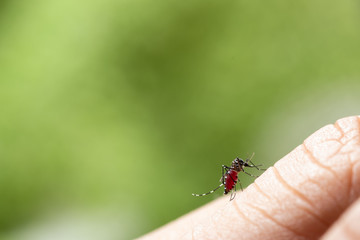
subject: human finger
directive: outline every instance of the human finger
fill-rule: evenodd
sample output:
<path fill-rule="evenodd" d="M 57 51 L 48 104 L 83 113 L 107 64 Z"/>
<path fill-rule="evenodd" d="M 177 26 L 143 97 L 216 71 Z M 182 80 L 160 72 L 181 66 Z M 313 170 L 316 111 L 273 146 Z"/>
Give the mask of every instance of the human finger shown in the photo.
<path fill-rule="evenodd" d="M 243 192 L 237 194 L 236 200 L 229 202 L 229 197 L 221 198 L 193 212 L 188 214 L 152 233 L 145 235 L 144 239 L 276 239 L 318 239 L 352 202 L 360 196 L 360 158 L 359 117 L 349 117 L 339 120 L 334 124 L 328 125 L 317 131 L 291 152 L 269 169 Z"/>

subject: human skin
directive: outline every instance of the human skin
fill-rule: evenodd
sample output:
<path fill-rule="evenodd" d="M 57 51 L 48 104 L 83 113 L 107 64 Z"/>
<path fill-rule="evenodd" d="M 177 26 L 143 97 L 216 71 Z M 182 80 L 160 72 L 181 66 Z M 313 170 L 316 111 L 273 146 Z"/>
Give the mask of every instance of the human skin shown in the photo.
<path fill-rule="evenodd" d="M 140 238 L 144 240 L 157 239 L 224 239 L 228 240 L 237 239 L 320 239 L 360 239 L 360 200 L 356 201 L 360 196 L 360 116 L 342 118 L 334 124 L 325 126 L 307 138 L 304 142 L 266 171 L 242 192 L 238 192 L 234 200 L 230 202 L 228 196 L 222 197 Z"/>

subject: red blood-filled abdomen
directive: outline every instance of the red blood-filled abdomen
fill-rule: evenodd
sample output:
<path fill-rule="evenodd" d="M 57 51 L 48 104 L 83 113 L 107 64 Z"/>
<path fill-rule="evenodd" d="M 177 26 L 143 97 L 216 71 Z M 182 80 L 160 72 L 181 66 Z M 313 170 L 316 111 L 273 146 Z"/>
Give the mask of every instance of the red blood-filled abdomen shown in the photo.
<path fill-rule="evenodd" d="M 237 183 L 238 177 L 238 173 L 236 171 L 232 170 L 230 170 L 225 176 L 225 188 L 224 193 L 226 194 L 233 189 L 236 183 Z"/>

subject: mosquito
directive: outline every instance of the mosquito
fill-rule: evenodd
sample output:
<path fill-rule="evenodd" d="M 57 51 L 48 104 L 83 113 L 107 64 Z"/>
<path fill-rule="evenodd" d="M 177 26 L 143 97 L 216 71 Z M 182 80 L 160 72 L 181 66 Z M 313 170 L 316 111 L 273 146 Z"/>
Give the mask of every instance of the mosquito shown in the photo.
<path fill-rule="evenodd" d="M 221 187 L 224 186 L 224 193 L 225 195 L 229 193 L 231 191 L 230 201 L 234 199 L 236 194 L 236 184 L 239 183 L 241 190 L 243 190 L 242 186 L 238 178 L 238 173 L 243 172 L 249 176 L 257 178 L 258 176 L 253 175 L 249 173 L 244 170 L 246 167 L 251 168 L 255 168 L 259 170 L 265 171 L 267 169 L 264 169 L 258 168 L 263 165 L 256 165 L 250 160 L 253 158 L 254 154 L 253 152 L 252 156 L 244 161 L 243 159 L 239 158 L 235 158 L 232 162 L 231 166 L 229 167 L 225 165 L 222 165 L 222 176 L 220 180 L 221 184 L 219 186 L 212 190 L 206 193 L 202 194 L 192 194 L 192 195 L 197 197 L 201 196 L 205 196 L 213 193 Z"/>

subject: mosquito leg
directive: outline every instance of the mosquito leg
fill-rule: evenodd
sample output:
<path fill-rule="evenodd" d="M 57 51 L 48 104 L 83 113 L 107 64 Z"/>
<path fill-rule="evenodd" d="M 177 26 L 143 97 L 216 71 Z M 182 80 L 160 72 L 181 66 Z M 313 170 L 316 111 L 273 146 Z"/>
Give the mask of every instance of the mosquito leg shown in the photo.
<path fill-rule="evenodd" d="M 240 181 L 238 181 L 238 182 L 240 186 L 241 191 L 243 191 L 243 189 L 242 185 Z"/>
<path fill-rule="evenodd" d="M 260 176 L 256 176 L 244 171 L 243 169 L 243 172 L 248 175 L 256 178 Z"/>
<path fill-rule="evenodd" d="M 236 190 L 231 192 L 230 201 L 231 201 L 235 198 L 236 194 Z M 236 187 L 235 186 L 235 188 L 236 188 Z"/>
<path fill-rule="evenodd" d="M 250 162 L 251 164 L 251 159 L 253 158 L 255 153 L 253 152 L 250 158 L 249 158 L 245 160 L 246 163 Z"/>
<path fill-rule="evenodd" d="M 225 183 L 225 175 L 230 168 L 231 167 L 225 166 L 227 165 L 222 165 L 222 176 L 220 180 L 220 183 L 221 181 L 224 185 Z M 226 172 L 223 171 L 226 170 Z"/>
<path fill-rule="evenodd" d="M 197 197 L 204 196 L 211 194 L 217 190 L 225 184 L 220 184 L 219 186 L 212 190 L 206 193 L 202 194 L 195 194 L 193 193 L 192 195 Z"/>
<path fill-rule="evenodd" d="M 234 199 L 236 195 L 236 185 L 235 183 L 234 189 L 231 196 L 230 201 Z M 233 197 L 232 198 L 232 196 L 233 196 Z"/>
<path fill-rule="evenodd" d="M 257 170 L 261 170 L 264 171 L 268 169 L 262 169 L 257 167 L 263 166 L 261 164 L 257 165 L 256 165 L 252 162 L 249 160 L 249 162 L 253 165 L 249 165 L 246 167 L 253 167 L 257 169 Z"/>

